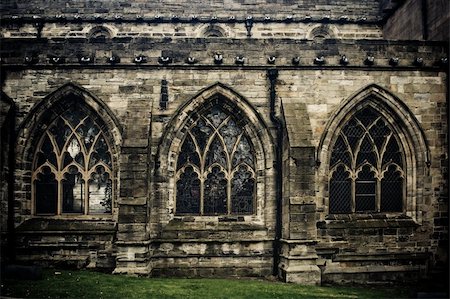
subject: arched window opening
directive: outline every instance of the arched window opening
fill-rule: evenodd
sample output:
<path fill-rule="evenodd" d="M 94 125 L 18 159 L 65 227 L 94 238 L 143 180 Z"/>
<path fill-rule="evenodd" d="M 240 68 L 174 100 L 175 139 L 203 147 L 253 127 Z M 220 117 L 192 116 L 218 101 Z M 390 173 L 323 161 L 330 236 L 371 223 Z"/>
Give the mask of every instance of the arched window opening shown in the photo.
<path fill-rule="evenodd" d="M 90 109 L 81 104 L 75 99 L 69 99 L 58 105 L 54 112 L 55 117 L 46 128 L 41 137 L 34 157 L 32 178 L 35 210 L 35 214 L 44 215 L 79 214 L 83 215 L 90 214 L 110 214 L 112 210 L 112 154 L 104 132 L 106 127 L 103 121 L 96 116 Z M 60 107 L 65 107 L 63 111 Z"/>
<path fill-rule="evenodd" d="M 243 128 L 242 121 L 232 115 L 218 104 L 214 104 L 203 111 L 194 121 L 185 127 L 186 134 L 183 140 L 177 162 L 176 185 L 176 214 L 207 215 L 254 214 L 255 189 L 255 161 L 253 147 Z"/>
<path fill-rule="evenodd" d="M 405 175 L 404 170 L 403 154 L 396 134 L 384 117 L 373 108 L 369 106 L 358 112 L 346 122 L 339 132 L 333 147 L 330 158 L 329 207 L 330 213 L 402 212 L 404 208 L 404 201 L 405 193 L 403 188 Z"/>

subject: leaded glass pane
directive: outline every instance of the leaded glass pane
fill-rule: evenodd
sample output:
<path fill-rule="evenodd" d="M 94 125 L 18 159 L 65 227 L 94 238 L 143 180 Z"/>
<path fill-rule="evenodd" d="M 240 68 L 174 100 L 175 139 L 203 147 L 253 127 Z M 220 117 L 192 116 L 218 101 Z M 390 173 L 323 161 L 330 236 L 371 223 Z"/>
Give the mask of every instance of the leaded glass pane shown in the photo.
<path fill-rule="evenodd" d="M 49 130 L 57 144 L 60 152 L 62 151 L 64 145 L 72 133 L 72 129 L 66 124 L 62 118 L 58 118 L 54 124 Z"/>
<path fill-rule="evenodd" d="M 352 199 L 351 186 L 351 180 L 349 177 L 349 172 L 342 166 L 338 166 L 334 172 L 332 178 L 330 182 L 329 199 L 329 207 L 330 213 L 347 213 L 351 212 L 351 203 Z"/>
<path fill-rule="evenodd" d="M 42 137 L 41 146 L 37 151 L 34 166 L 36 179 L 34 185 L 34 191 L 36 203 L 36 212 L 42 214 L 71 213 L 110 213 L 112 209 L 112 181 L 109 174 L 112 169 L 112 156 L 104 135 L 98 122 L 105 124 L 99 119 L 95 120 L 94 116 L 91 110 L 85 107 L 74 98 L 70 97 L 61 101 L 56 105 L 50 108 L 52 115 L 61 115 L 48 125 L 47 130 Z M 46 174 L 48 167 L 44 167 L 44 172 L 40 173 L 42 165 L 48 161 L 53 167 L 54 173 Z M 60 210 L 56 210 L 59 202 Z M 107 168 L 100 166 L 99 162 Z M 86 208 L 86 198 L 88 203 Z"/>
<path fill-rule="evenodd" d="M 228 115 L 220 109 L 220 107 L 216 105 L 217 106 L 213 106 L 210 110 L 209 113 L 206 114 L 206 118 L 217 128 L 227 117 Z"/>
<path fill-rule="evenodd" d="M 356 166 L 358 166 L 367 161 L 369 163 L 373 166 L 377 166 L 377 158 L 375 152 L 375 150 L 373 144 L 368 135 L 366 135 L 363 140 L 360 146 L 357 156 Z"/>
<path fill-rule="evenodd" d="M 246 166 L 240 166 L 238 170 L 234 174 L 231 185 L 232 190 L 231 199 L 231 205 L 232 213 L 237 214 L 249 214 L 253 213 L 253 196 L 255 184 L 255 181 L 252 174 Z"/>
<path fill-rule="evenodd" d="M 251 148 L 250 143 L 247 138 L 243 134 L 242 136 L 236 149 L 236 150 L 233 155 L 232 162 L 232 166 L 233 168 L 242 163 L 246 163 L 251 166 L 253 167 L 254 163 L 253 154 Z"/>
<path fill-rule="evenodd" d="M 353 151 L 355 151 L 358 144 L 358 142 L 363 136 L 365 131 L 363 127 L 354 119 L 352 119 L 343 127 L 343 132 L 347 139 L 349 144 L 351 147 Z"/>
<path fill-rule="evenodd" d="M 42 146 L 41 147 L 41 152 L 38 152 L 37 157 L 35 168 L 36 166 L 36 168 L 42 165 L 47 162 L 51 164 L 56 168 L 57 166 L 57 162 L 56 155 L 54 152 L 53 146 L 48 135 L 46 133 L 44 139 Z"/>
<path fill-rule="evenodd" d="M 225 178 L 225 173 L 218 166 L 214 166 L 212 170 L 207 176 L 205 183 L 204 198 L 204 213 L 212 215 L 219 214 L 223 214 L 227 213 L 227 181 Z"/>
<path fill-rule="evenodd" d="M 347 143 L 346 145 L 342 136 L 339 136 L 333 148 L 332 154 L 331 157 L 330 167 L 334 167 L 337 163 L 341 162 L 348 166 L 349 167 L 351 167 L 351 155 L 348 149 Z"/>
<path fill-rule="evenodd" d="M 379 116 L 379 113 L 372 108 L 371 107 L 367 107 L 362 110 L 358 112 L 355 116 L 365 127 L 369 127 L 369 125 L 375 121 Z"/>
<path fill-rule="evenodd" d="M 42 168 L 42 172 L 37 174 L 37 178 L 35 181 L 35 186 L 36 190 L 35 194 L 36 212 L 38 214 L 56 214 L 57 208 L 57 197 L 58 191 L 57 182 L 55 178 L 55 174 L 51 172 L 51 169 L 46 166 Z"/>
<path fill-rule="evenodd" d="M 74 128 L 82 121 L 85 116 L 86 118 L 86 113 L 81 107 L 81 105 L 72 102 L 72 104 L 69 109 L 66 110 L 63 115 L 64 119 L 66 119 L 73 128 Z"/>
<path fill-rule="evenodd" d="M 63 201 L 62 209 L 63 213 L 82 213 L 83 209 L 84 192 L 84 182 L 82 178 L 82 175 L 75 166 L 70 166 L 67 172 L 64 176 L 62 183 Z"/>
<path fill-rule="evenodd" d="M 83 122 L 77 129 L 77 132 L 79 135 L 84 144 L 85 148 L 89 151 L 96 137 L 100 131 L 100 130 L 90 117 L 87 117 Z"/>
<path fill-rule="evenodd" d="M 363 169 L 358 173 L 358 177 L 354 182 L 350 181 L 350 185 L 338 180 L 335 176 L 339 173 L 338 169 L 330 181 L 330 212 L 341 211 L 348 209 L 351 213 L 349 205 L 342 208 L 341 202 L 339 205 L 337 199 L 340 193 L 350 194 L 351 203 L 353 202 L 355 212 L 367 212 L 376 211 L 379 204 L 381 211 L 401 211 L 402 206 L 403 188 L 403 181 L 399 179 L 395 180 L 383 179 L 382 183 L 375 177 L 382 173 L 382 169 L 391 163 L 394 163 L 400 167 L 403 167 L 402 157 L 397 138 L 385 119 L 372 107 L 366 107 L 354 115 L 344 126 L 334 145 L 330 160 L 330 168 L 333 168 L 340 163 L 347 165 L 353 177 L 363 165 Z M 396 198 L 389 202 L 383 202 L 383 194 L 387 194 L 388 190 L 392 190 L 392 195 L 388 198 Z M 353 151 L 346 151 L 346 145 L 345 140 L 347 141 Z M 354 195 L 351 194 L 352 184 L 354 184 Z M 377 194 L 380 188 L 381 183 L 381 194 Z M 355 160 L 355 164 L 348 163 Z M 381 201 L 377 205 L 377 200 Z M 382 159 L 381 164 L 379 159 Z"/>
<path fill-rule="evenodd" d="M 372 137 L 379 152 L 380 152 L 387 138 L 391 133 L 391 131 L 382 119 L 379 119 L 370 129 L 369 131 Z"/>
<path fill-rule="evenodd" d="M 73 158 L 71 156 L 68 152 L 65 152 L 63 155 L 63 168 L 67 167 L 69 165 L 73 162 Z"/>
<path fill-rule="evenodd" d="M 191 130 L 191 132 L 195 138 L 199 147 L 202 152 L 204 151 L 207 143 L 213 131 L 212 127 L 207 124 L 203 119 L 199 119 L 197 123 Z"/>
<path fill-rule="evenodd" d="M 213 141 L 210 145 L 207 152 L 205 164 L 205 170 L 210 166 L 216 163 L 220 165 L 226 169 L 227 167 L 227 158 L 226 154 L 224 150 L 224 146 L 216 134 L 213 140 Z"/>
<path fill-rule="evenodd" d="M 111 159 L 111 155 L 109 151 L 109 148 L 103 136 L 101 135 L 98 139 L 94 147 L 94 151 L 91 155 L 89 162 L 89 169 L 93 168 L 97 163 L 102 162 L 111 168 L 112 164 Z"/>
<path fill-rule="evenodd" d="M 394 136 L 391 136 L 386 147 L 386 149 L 383 156 L 383 166 L 391 162 L 395 163 L 400 166 L 402 167 L 403 166 L 402 159 L 402 154 L 399 148 L 399 146 L 397 140 Z"/>
<path fill-rule="evenodd" d="M 355 183 L 355 210 L 358 212 L 375 211 L 376 207 L 376 185 L 377 183 L 374 174 L 371 170 L 369 166 L 364 166 L 361 172 L 358 173 L 358 177 Z"/>
<path fill-rule="evenodd" d="M 253 204 L 255 189 L 255 180 L 253 172 L 254 166 L 254 160 L 252 148 L 248 139 L 232 114 L 224 111 L 219 105 L 205 109 L 203 114 L 198 116 L 195 124 L 186 130 L 186 137 L 182 144 L 177 163 L 177 181 L 176 210 L 177 214 L 200 214 L 204 215 L 237 214 L 246 214 L 253 213 Z M 236 170 L 241 165 L 242 169 Z M 203 206 L 199 207 L 202 201 Z"/>
<path fill-rule="evenodd" d="M 401 212 L 403 208 L 403 179 L 401 175 L 400 171 L 397 171 L 396 167 L 393 165 L 388 168 L 388 171 L 384 173 L 384 177 L 381 181 L 381 212 Z"/>
<path fill-rule="evenodd" d="M 177 193 L 176 212 L 179 214 L 196 214 L 200 213 L 200 181 L 197 174 L 190 165 L 184 169 L 184 171 L 177 182 Z"/>
<path fill-rule="evenodd" d="M 220 132 L 220 133 L 223 138 L 225 142 L 228 153 L 231 153 L 235 145 L 238 136 L 241 132 L 241 129 L 237 127 L 236 123 L 231 119 L 230 119 L 227 124 L 221 127 Z"/>
<path fill-rule="evenodd" d="M 104 167 L 98 166 L 95 172 L 91 174 L 91 177 L 89 181 L 89 214 L 96 214 L 111 213 L 112 209 L 112 182 L 109 177 L 109 173 L 105 171 Z"/>
<path fill-rule="evenodd" d="M 177 171 L 188 163 L 195 165 L 200 168 L 200 159 L 195 146 L 194 142 L 189 134 L 187 134 L 186 138 L 183 143 L 180 154 L 178 158 L 177 165 Z"/>

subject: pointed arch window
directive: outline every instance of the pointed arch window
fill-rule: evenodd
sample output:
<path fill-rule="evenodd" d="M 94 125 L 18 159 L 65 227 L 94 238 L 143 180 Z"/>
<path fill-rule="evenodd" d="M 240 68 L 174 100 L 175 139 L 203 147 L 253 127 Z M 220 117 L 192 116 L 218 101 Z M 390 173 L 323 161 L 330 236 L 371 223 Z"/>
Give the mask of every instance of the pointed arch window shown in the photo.
<path fill-rule="evenodd" d="M 346 122 L 340 131 L 332 148 L 330 164 L 329 201 L 329 213 L 341 213 L 388 212 L 402 212 L 404 207 L 405 189 L 404 191 L 405 181 L 404 159 L 398 137 L 385 118 L 373 108 L 368 106 L 358 112 Z"/>
<path fill-rule="evenodd" d="M 41 137 L 33 160 L 33 189 L 35 213 L 39 215 L 85 214 L 112 214 L 112 194 L 113 190 L 112 177 L 113 172 L 111 151 L 104 131 L 106 126 L 91 110 L 75 100 L 64 102 L 52 111 L 56 116 L 46 128 Z M 61 113 L 61 107 L 66 107 Z"/>
<path fill-rule="evenodd" d="M 176 184 L 176 214 L 207 215 L 253 214 L 256 188 L 255 171 L 255 159 L 252 144 L 244 129 L 242 121 L 229 113 L 217 103 L 205 110 L 190 124 L 185 127 L 186 132 L 177 161 Z"/>

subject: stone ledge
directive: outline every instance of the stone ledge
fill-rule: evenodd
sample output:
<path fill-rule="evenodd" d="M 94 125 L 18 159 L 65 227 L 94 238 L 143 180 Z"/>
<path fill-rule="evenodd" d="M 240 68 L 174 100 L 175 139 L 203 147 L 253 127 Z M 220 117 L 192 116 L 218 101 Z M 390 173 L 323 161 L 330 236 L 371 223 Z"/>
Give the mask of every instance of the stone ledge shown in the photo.
<path fill-rule="evenodd" d="M 392 272 L 415 272 L 419 271 L 425 267 L 418 265 L 411 266 L 413 265 L 390 266 L 369 265 L 369 266 L 342 267 L 336 266 L 326 266 L 323 272 L 324 275 L 331 274 L 342 274 L 359 273 Z"/>
<path fill-rule="evenodd" d="M 259 242 L 272 242 L 275 240 L 272 238 L 263 238 L 241 239 L 203 239 L 205 238 L 197 239 L 174 239 L 170 238 L 172 239 L 153 239 L 149 242 L 154 243 L 227 243 L 246 242 L 250 243 Z"/>
<path fill-rule="evenodd" d="M 426 260 L 430 255 L 426 253 L 370 253 L 366 254 L 360 253 L 362 254 L 338 254 L 334 259 L 333 257 L 333 262 L 344 262 L 348 261 L 352 262 L 369 261 L 383 261 L 396 260 L 394 261 L 403 260 Z"/>
<path fill-rule="evenodd" d="M 368 228 L 385 228 L 408 227 L 418 227 L 419 225 L 413 219 L 409 218 L 402 218 L 398 217 L 394 218 L 366 218 L 352 217 L 352 215 L 345 215 L 348 217 L 343 216 L 341 219 L 327 219 L 324 221 L 318 221 L 316 225 L 318 229 L 344 229 L 357 228 L 361 229 Z"/>
<path fill-rule="evenodd" d="M 58 233 L 90 233 L 97 234 L 98 232 L 111 233 L 115 232 L 117 229 L 117 223 L 111 219 L 104 219 L 100 220 L 96 219 L 65 219 L 43 218 L 32 218 L 25 221 L 16 228 L 16 233 L 49 233 L 53 232 Z"/>

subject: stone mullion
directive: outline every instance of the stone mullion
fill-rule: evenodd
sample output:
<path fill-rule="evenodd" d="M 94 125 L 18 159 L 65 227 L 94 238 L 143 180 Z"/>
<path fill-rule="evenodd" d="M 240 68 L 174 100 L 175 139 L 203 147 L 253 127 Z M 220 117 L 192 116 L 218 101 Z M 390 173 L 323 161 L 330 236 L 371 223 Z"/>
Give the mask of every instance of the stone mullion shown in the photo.
<path fill-rule="evenodd" d="M 356 178 L 353 174 L 351 180 L 352 180 L 351 193 L 351 212 L 354 213 L 355 213 L 356 203 Z"/>
<path fill-rule="evenodd" d="M 378 176 L 376 179 L 376 212 L 380 212 L 381 210 L 381 180 Z"/>
<path fill-rule="evenodd" d="M 230 215 L 231 213 L 231 186 L 232 172 L 231 159 L 231 155 L 228 151 L 225 141 L 219 130 L 230 118 L 230 115 L 226 120 L 222 122 L 222 123 L 217 130 L 217 134 L 222 143 L 223 149 L 226 154 L 227 160 L 227 169 L 223 169 L 225 170 L 225 177 L 227 181 L 227 213 L 225 214 Z"/>
<path fill-rule="evenodd" d="M 200 160 L 200 173 L 199 177 L 200 181 L 200 215 L 203 215 L 204 211 L 204 184 L 206 177 L 205 161 L 209 146 L 214 135 L 214 131 L 209 137 L 208 141 L 206 142 L 204 150 L 203 155 L 199 154 Z"/>

